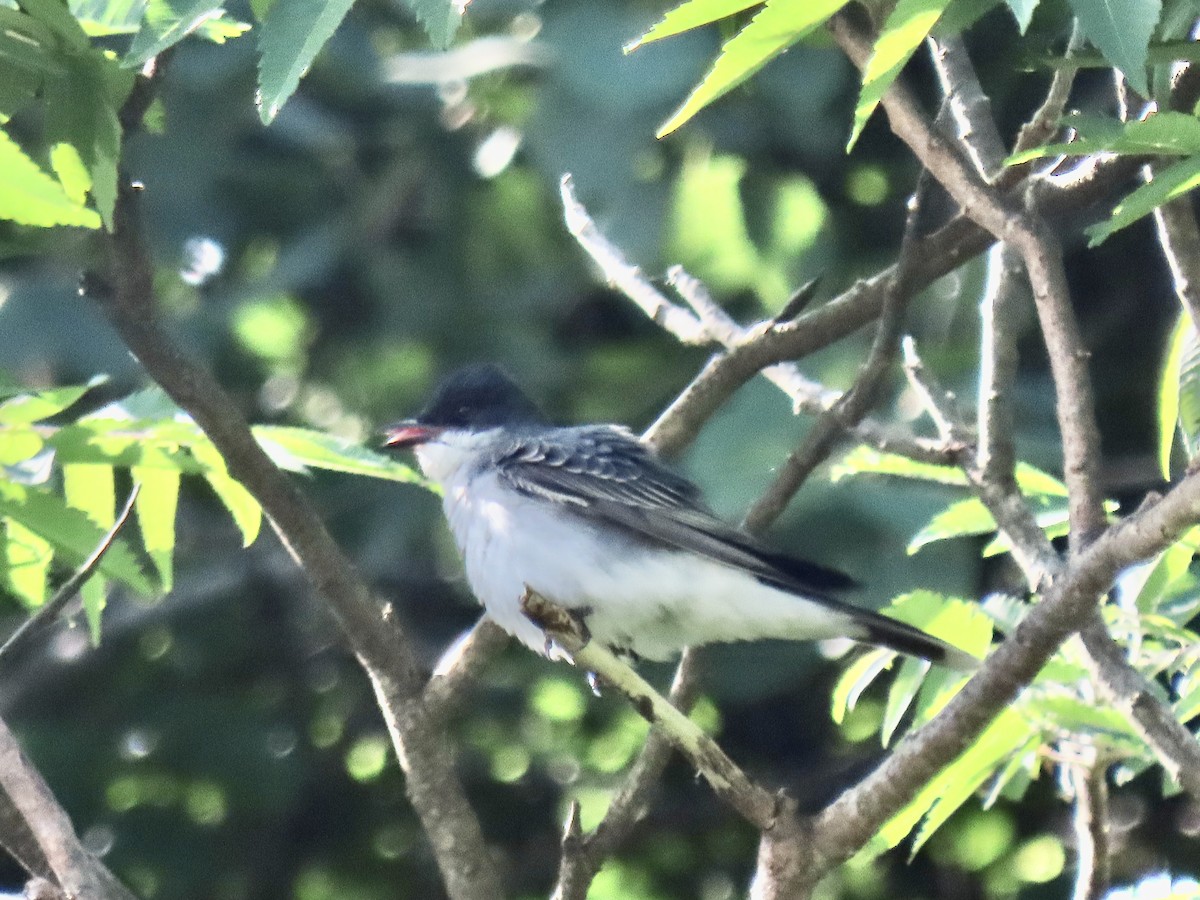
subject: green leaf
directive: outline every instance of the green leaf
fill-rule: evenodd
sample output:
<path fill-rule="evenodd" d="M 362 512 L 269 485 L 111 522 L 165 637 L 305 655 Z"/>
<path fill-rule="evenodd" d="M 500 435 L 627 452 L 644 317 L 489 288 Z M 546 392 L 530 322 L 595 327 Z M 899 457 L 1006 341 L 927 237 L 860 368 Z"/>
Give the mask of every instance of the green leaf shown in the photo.
<path fill-rule="evenodd" d="M 659 22 L 639 38 L 624 46 L 624 53 L 630 53 L 645 44 L 679 34 L 714 22 L 755 6 L 762 4 L 765 0 L 689 0 L 667 12 Z"/>
<path fill-rule="evenodd" d="M 145 10 L 147 0 L 68 0 L 71 11 L 85 33 L 91 37 L 100 37 L 133 34 L 137 32 Z"/>
<path fill-rule="evenodd" d="M 1157 112 L 1142 119 L 1123 123 L 1115 119 L 1077 113 L 1064 117 L 1062 124 L 1076 131 L 1076 139 L 1066 143 L 1056 143 L 1033 148 L 1012 156 L 1005 161 L 1005 165 L 1016 165 L 1030 160 L 1060 155 L 1077 156 L 1108 152 L 1124 155 L 1181 155 L 1188 156 L 1200 153 L 1200 120 L 1189 114 L 1166 110 Z"/>
<path fill-rule="evenodd" d="M 1038 5 L 1039 0 L 1006 0 L 1007 5 L 1011 11 L 1018 25 L 1020 33 L 1024 35 L 1030 23 L 1034 11 Z"/>
<path fill-rule="evenodd" d="M 261 53 L 256 101 L 262 122 L 269 125 L 298 86 L 300 79 L 308 70 L 317 54 L 332 35 L 351 7 L 353 0 L 277 0 L 268 13 L 260 29 L 259 46 Z"/>
<path fill-rule="evenodd" d="M 863 72 L 862 88 L 855 112 L 851 135 L 847 145 L 847 151 L 851 150 L 866 123 L 886 92 L 917 48 L 921 45 L 950 3 L 950 0 L 899 0 L 889 15 L 875 44 L 874 50 Z"/>
<path fill-rule="evenodd" d="M 703 108 L 743 82 L 763 66 L 836 13 L 849 0 L 767 0 L 764 6 L 744 28 L 724 44 L 720 54 L 710 70 L 679 108 L 657 131 L 657 137 L 661 138 L 677 129 Z"/>
<path fill-rule="evenodd" d="M 1184 440 L 1184 447 L 1189 463 L 1195 458 L 1200 450 L 1200 336 L 1190 322 L 1190 317 L 1185 311 L 1183 318 L 1190 324 L 1186 328 L 1178 368 L 1178 424 Z"/>
<path fill-rule="evenodd" d="M 461 23 L 463 13 L 470 0 L 404 0 L 405 4 L 409 7 L 422 25 L 435 48 L 443 49 L 449 46 Z M 276 0 L 280 3 L 288 0 Z"/>
<path fill-rule="evenodd" d="M 66 3 L 61 0 L 18 0 L 18 5 L 33 18 L 51 30 L 71 48 L 77 51 L 86 51 L 89 47 L 89 39 L 69 9 Z"/>
<path fill-rule="evenodd" d="M 831 716 L 834 722 L 840 725 L 849 711 L 853 710 L 860 696 L 881 673 L 888 668 L 897 655 L 892 651 L 880 648 L 859 657 L 844 671 L 836 684 L 832 694 Z"/>
<path fill-rule="evenodd" d="M 56 554 L 62 555 L 69 565 L 77 566 L 93 552 L 105 535 L 106 530 L 95 524 L 83 513 L 67 505 L 64 500 L 46 490 L 0 481 L 0 515 L 14 519 L 53 544 Z M 146 576 L 126 543 L 118 538 L 100 562 L 99 571 L 144 595 L 151 595 L 156 588 Z"/>
<path fill-rule="evenodd" d="M 1138 611 L 1144 614 L 1156 612 L 1167 592 L 1187 574 L 1193 558 L 1200 543 L 1200 526 L 1190 529 L 1177 541 L 1161 552 L 1153 562 L 1145 565 L 1145 578 L 1136 595 L 1134 604 Z"/>
<path fill-rule="evenodd" d="M 1185 345 L 1195 332 L 1188 311 L 1182 311 L 1178 317 L 1168 340 L 1168 350 L 1160 373 L 1157 410 L 1158 422 L 1158 452 L 1160 472 L 1165 481 L 1171 481 L 1171 454 L 1180 424 L 1180 394 L 1181 364 Z"/>
<path fill-rule="evenodd" d="M 62 466 L 64 493 L 68 505 L 85 513 L 91 521 L 106 531 L 115 522 L 115 485 L 114 472 L 111 466 L 90 464 L 73 464 Z"/>
<path fill-rule="evenodd" d="M 91 177 L 81 158 L 77 149 L 70 143 L 58 143 L 51 148 L 50 157 L 51 166 L 58 178 L 65 192 L 72 201 L 82 206 L 86 203 L 87 194 L 92 188 Z"/>
<path fill-rule="evenodd" d="M 248 547 L 254 543 L 261 529 L 262 511 L 257 501 L 241 483 L 226 474 L 214 471 L 207 473 L 204 477 L 230 514 L 243 537 L 243 546 Z"/>
<path fill-rule="evenodd" d="M 105 376 L 97 376 L 84 385 L 60 387 L 21 395 L 0 404 L 0 424 L 8 425 L 27 424 L 38 422 L 59 414 L 72 406 L 88 392 L 106 380 Z"/>
<path fill-rule="evenodd" d="M 966 31 L 995 6 L 999 5 L 1000 0 L 953 0 L 944 12 L 931 32 L 934 37 L 943 38 L 954 36 Z"/>
<path fill-rule="evenodd" d="M 209 21 L 223 17 L 223 0 L 149 0 L 141 26 L 121 64 L 129 69 L 143 66 L 147 61 L 180 41 Z"/>
<path fill-rule="evenodd" d="M 12 466 L 29 459 L 41 452 L 44 446 L 44 442 L 41 436 L 32 428 L 13 428 L 5 427 L 0 429 L 0 466 Z"/>
<path fill-rule="evenodd" d="M 252 430 L 260 445 L 276 464 L 285 469 L 302 472 L 314 468 L 408 483 L 425 483 L 411 467 L 392 458 L 368 449 L 357 443 L 322 432 L 286 426 L 255 426 Z"/>
<path fill-rule="evenodd" d="M 158 573 L 165 592 L 170 592 L 173 587 L 173 554 L 175 546 L 175 522 L 181 477 L 179 471 L 164 467 L 152 467 L 140 466 L 131 470 L 132 477 L 141 487 L 135 502 L 135 508 L 144 546 Z"/>
<path fill-rule="evenodd" d="M 976 498 L 969 498 L 955 502 L 937 514 L 913 536 L 905 550 L 908 554 L 913 555 L 926 545 L 938 541 L 966 536 L 977 536 L 992 533 L 997 527 L 994 518 L 981 501 Z"/>
<path fill-rule="evenodd" d="M 1143 95 L 1148 95 L 1149 91 L 1145 70 L 1148 46 L 1161 12 L 1161 0 L 1068 0 L 1083 33 L 1114 67 L 1120 69 L 1134 89 Z"/>
<path fill-rule="evenodd" d="M 7 133 L 0 129 L 0 219 L 7 219 L 20 224 L 44 227 L 60 225 L 100 228 L 101 220 L 97 213 L 71 200 L 61 185 L 38 168 L 11 139 Z"/>
<path fill-rule="evenodd" d="M 837 464 L 831 468 L 831 480 L 836 482 L 846 477 L 864 474 L 895 476 L 954 486 L 967 487 L 969 483 L 964 473 L 956 467 L 917 462 L 896 454 L 884 453 L 866 445 L 860 445 L 852 450 Z"/>
<path fill-rule="evenodd" d="M 1200 184 L 1200 154 L 1182 160 L 1161 171 L 1155 173 L 1153 180 L 1139 187 L 1128 195 L 1115 207 L 1109 220 L 1088 227 L 1085 232 L 1089 237 L 1089 247 L 1097 246 L 1113 233 L 1124 228 L 1148 214 L 1162 204 L 1187 193 Z"/>
<path fill-rule="evenodd" d="M 3 559 L 0 568 L 5 588 L 26 606 L 32 608 L 40 607 L 46 600 L 49 568 L 53 557 L 53 546 L 39 535 L 12 518 L 4 517 L 0 521 L 3 525 Z"/>
<path fill-rule="evenodd" d="M 930 668 L 928 661 L 905 658 L 901 665 L 898 674 L 890 686 L 881 727 L 881 741 L 883 746 L 888 746 L 905 713 L 909 708 Z"/>
<path fill-rule="evenodd" d="M 67 58 L 65 76 L 47 80 L 45 91 L 47 114 L 47 136 L 53 144 L 68 143 L 75 148 L 90 177 L 92 195 L 104 224 L 111 228 L 116 192 L 117 163 L 121 146 L 121 129 L 116 113 L 132 88 L 134 73 L 120 69 L 117 63 L 98 51 Z"/>
<path fill-rule="evenodd" d="M 1018 462 L 1015 467 L 1015 477 L 1018 487 L 1025 493 L 1033 496 L 1067 498 L 1068 490 L 1062 481 L 1031 465 L 1023 462 Z"/>

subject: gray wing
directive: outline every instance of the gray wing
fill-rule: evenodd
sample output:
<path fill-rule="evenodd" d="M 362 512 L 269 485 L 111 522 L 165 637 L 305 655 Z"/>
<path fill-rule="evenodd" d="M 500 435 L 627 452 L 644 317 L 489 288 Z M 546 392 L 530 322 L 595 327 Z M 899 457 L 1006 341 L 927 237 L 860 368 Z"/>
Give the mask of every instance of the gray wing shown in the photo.
<path fill-rule="evenodd" d="M 526 437 L 505 448 L 495 462 L 502 478 L 518 492 L 562 504 L 567 509 L 587 510 L 590 519 L 633 532 L 653 543 L 693 552 L 746 571 L 769 584 L 815 599 L 856 584 L 843 573 L 772 551 L 713 515 L 703 503 L 698 487 L 661 462 L 650 449 L 629 432 L 613 426 L 557 429 L 554 433 Z"/>

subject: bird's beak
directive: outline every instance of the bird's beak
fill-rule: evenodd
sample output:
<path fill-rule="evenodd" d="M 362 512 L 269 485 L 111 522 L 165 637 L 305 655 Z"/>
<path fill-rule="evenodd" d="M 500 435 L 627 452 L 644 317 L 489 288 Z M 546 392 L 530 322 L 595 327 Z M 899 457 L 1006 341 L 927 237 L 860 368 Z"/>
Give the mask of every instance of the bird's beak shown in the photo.
<path fill-rule="evenodd" d="M 435 439 L 441 434 L 444 429 L 439 427 L 422 424 L 414 420 L 404 420 L 383 428 L 383 446 L 390 448 L 400 449 L 414 447 Z"/>

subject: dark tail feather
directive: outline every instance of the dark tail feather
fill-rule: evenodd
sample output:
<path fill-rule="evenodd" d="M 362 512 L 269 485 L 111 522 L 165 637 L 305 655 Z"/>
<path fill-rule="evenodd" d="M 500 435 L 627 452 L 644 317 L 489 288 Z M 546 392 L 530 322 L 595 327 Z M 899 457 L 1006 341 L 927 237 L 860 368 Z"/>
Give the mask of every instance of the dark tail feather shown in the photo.
<path fill-rule="evenodd" d="M 911 656 L 915 656 L 957 671 L 971 672 L 978 668 L 980 660 L 970 654 L 903 622 L 881 615 L 859 611 L 856 622 L 864 632 L 857 638 L 867 642 L 883 646 Z"/>

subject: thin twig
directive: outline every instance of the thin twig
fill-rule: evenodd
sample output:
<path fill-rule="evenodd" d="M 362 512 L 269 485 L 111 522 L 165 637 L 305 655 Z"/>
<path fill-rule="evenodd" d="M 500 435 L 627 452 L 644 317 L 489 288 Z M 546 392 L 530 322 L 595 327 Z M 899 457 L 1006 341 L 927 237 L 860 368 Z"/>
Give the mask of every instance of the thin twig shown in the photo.
<path fill-rule="evenodd" d="M 1061 246 L 1057 237 L 1038 216 L 1006 203 L 1001 194 L 984 183 L 951 143 L 933 129 L 908 89 L 897 79 L 881 99 L 891 127 L 972 219 L 999 239 L 1011 243 L 1021 256 L 1033 287 L 1034 299 L 1049 355 L 1057 402 L 1056 406 L 1063 445 L 1071 534 L 1071 553 L 1076 553 L 1105 528 L 1106 523 L 1099 486 L 1099 432 L 1095 417 L 1091 383 L 1087 368 L 1088 358 L 1071 305 Z M 844 13 L 831 19 L 833 37 L 857 66 L 865 66 L 871 52 L 872 40 Z"/>
<path fill-rule="evenodd" d="M 914 249 L 929 180 L 926 171 L 922 169 L 910 200 L 896 265 L 884 301 L 879 321 L 867 359 L 852 386 L 813 426 L 803 443 L 786 458 L 771 484 L 747 512 L 742 525 L 749 531 L 756 531 L 779 516 L 812 472 L 828 457 L 839 435 L 858 424 L 877 400 L 879 393 L 896 357 L 907 304 L 912 295 L 911 276 Z"/>
<path fill-rule="evenodd" d="M 1088 748 L 1090 758 L 1068 765 L 1067 772 L 1073 798 L 1073 829 L 1075 837 L 1077 867 L 1072 900 L 1100 900 L 1109 888 L 1108 790 L 1105 767 L 1096 757 L 1094 748 Z"/>
<path fill-rule="evenodd" d="M 1016 331 L 1021 318 L 1016 314 L 1024 271 L 1018 254 L 1008 244 L 997 244 L 989 251 L 988 276 L 980 311 L 981 326 L 978 425 L 979 442 L 976 463 L 981 479 L 991 484 L 1015 486 L 1014 476 L 1016 453 L 1013 438 L 1016 422 L 1013 406 L 1013 391 L 1019 363 Z"/>
<path fill-rule="evenodd" d="M 57 589 L 52 597 L 18 627 L 0 647 L 0 661 L 8 662 L 16 656 L 20 649 L 30 644 L 44 628 L 52 624 L 89 578 L 93 575 L 129 520 L 140 490 L 140 484 L 135 483 L 123 507 L 115 521 L 93 551 L 67 580 Z"/>
<path fill-rule="evenodd" d="M 721 749 L 718 744 L 631 668 L 598 642 L 589 640 L 575 617 L 561 607 L 527 588 L 521 603 L 522 612 L 573 659 L 578 668 L 591 672 L 626 696 L 640 715 L 654 726 L 658 726 L 680 753 L 691 762 L 719 796 L 748 821 L 760 829 L 772 827 L 777 814 L 777 801 L 774 795 L 751 780 Z"/>
<path fill-rule="evenodd" d="M 966 148 L 971 160 L 980 176 L 989 182 L 1000 171 L 1005 155 L 1004 146 L 991 111 L 991 101 L 983 91 L 963 39 L 958 35 L 929 38 L 935 69 L 941 83 L 945 101 L 955 122 L 957 136 Z"/>

